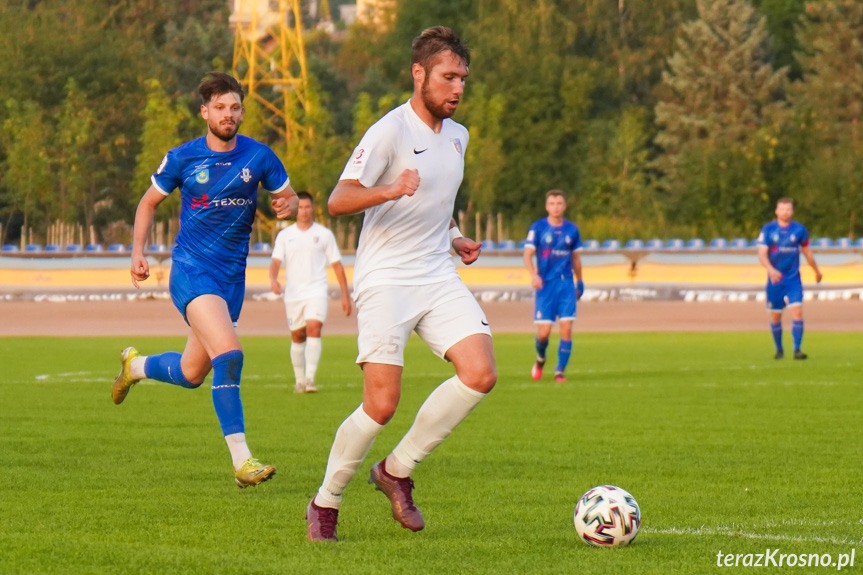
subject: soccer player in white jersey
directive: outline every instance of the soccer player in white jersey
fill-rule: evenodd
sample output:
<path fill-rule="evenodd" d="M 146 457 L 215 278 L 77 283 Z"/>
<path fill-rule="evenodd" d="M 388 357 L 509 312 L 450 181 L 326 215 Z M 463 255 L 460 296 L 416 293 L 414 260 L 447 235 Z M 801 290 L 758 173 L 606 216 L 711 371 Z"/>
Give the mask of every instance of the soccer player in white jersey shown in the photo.
<path fill-rule="evenodd" d="M 328 203 L 332 216 L 365 212 L 354 271 L 354 293 L 358 317 L 358 363 L 363 370 L 363 403 L 342 423 L 336 434 L 321 487 L 306 509 L 308 539 L 315 541 L 337 541 L 337 520 L 344 490 L 384 425 L 393 417 L 400 397 L 404 346 L 414 330 L 438 356 L 452 362 L 456 374 L 434 390 L 421 407 L 410 430 L 386 458 L 372 466 L 370 481 L 389 498 L 394 519 L 411 531 L 423 530 L 424 519 L 412 500 L 412 469 L 449 435 L 495 385 L 497 378 L 490 329 L 480 306 L 458 276 L 449 252 L 452 248 L 467 265 L 478 258 L 481 244 L 461 236 L 452 219 L 455 197 L 463 176 L 464 156 L 468 141 L 468 130 L 450 119 L 459 104 L 470 62 L 469 48 L 447 27 L 429 28 L 413 41 L 411 71 L 414 88 L 410 100 L 387 114 L 368 130 L 353 153 Z"/>
<path fill-rule="evenodd" d="M 282 230 L 276 238 L 269 270 L 271 288 L 276 295 L 284 293 L 287 319 L 292 338 L 291 359 L 295 375 L 295 393 L 316 393 L 315 376 L 322 350 L 321 333 L 327 314 L 328 298 L 326 265 L 331 265 L 341 288 L 341 306 L 347 316 L 351 315 L 352 306 L 348 291 L 346 277 L 335 238 L 330 230 L 314 221 L 314 205 L 312 196 L 305 192 L 298 192 L 299 204 L 296 223 Z M 283 291 L 278 277 L 283 261 L 286 269 L 286 283 Z"/>

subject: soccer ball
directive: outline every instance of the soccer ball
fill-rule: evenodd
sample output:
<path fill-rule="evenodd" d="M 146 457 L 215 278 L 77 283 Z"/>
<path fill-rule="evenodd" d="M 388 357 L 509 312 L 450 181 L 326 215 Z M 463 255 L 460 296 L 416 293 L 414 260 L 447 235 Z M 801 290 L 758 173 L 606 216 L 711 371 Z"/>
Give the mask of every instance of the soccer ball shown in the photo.
<path fill-rule="evenodd" d="M 589 490 L 579 500 L 574 511 L 574 524 L 579 537 L 587 544 L 598 547 L 615 547 L 629 545 L 635 538 L 641 525 L 640 508 L 632 495 L 619 487 L 604 485 Z"/>

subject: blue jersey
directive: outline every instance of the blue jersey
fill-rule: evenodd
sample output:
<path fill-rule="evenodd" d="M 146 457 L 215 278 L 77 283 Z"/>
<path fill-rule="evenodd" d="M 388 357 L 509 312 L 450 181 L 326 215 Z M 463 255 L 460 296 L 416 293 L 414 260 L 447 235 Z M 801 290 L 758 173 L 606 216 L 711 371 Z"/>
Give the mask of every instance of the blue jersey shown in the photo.
<path fill-rule="evenodd" d="M 806 227 L 792 220 L 787 227 L 780 226 L 778 221 L 772 221 L 764 226 L 756 241 L 759 246 L 767 246 L 769 260 L 772 266 L 783 274 L 783 280 L 799 277 L 800 249 L 809 245 L 809 236 Z"/>
<path fill-rule="evenodd" d="M 559 226 L 552 226 L 546 217 L 532 224 L 527 237 L 526 245 L 534 248 L 536 252 L 537 264 L 537 273 L 544 281 L 556 279 L 572 279 L 573 275 L 572 253 L 581 249 L 582 245 L 578 228 L 574 223 L 566 220 Z"/>
<path fill-rule="evenodd" d="M 151 181 L 157 190 L 166 195 L 179 187 L 181 196 L 180 228 L 172 254 L 172 259 L 197 268 L 203 268 L 230 283 L 244 282 L 251 230 L 256 213 L 257 193 L 259 182 L 267 191 L 278 192 L 289 186 L 289 178 L 281 162 L 270 148 L 248 137 L 237 135 L 235 148 L 228 152 L 214 152 L 207 146 L 205 137 L 198 138 L 168 152 Z"/>

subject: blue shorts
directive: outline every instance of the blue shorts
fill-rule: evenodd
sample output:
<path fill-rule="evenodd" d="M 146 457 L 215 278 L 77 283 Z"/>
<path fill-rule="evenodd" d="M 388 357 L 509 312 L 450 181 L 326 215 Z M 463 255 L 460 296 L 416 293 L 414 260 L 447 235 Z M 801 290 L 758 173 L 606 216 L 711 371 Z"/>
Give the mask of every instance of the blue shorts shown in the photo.
<path fill-rule="evenodd" d="M 784 279 L 775 285 L 768 280 L 766 288 L 767 307 L 768 311 L 780 312 L 787 306 L 801 305 L 803 300 L 803 291 L 801 279 L 798 274 L 795 278 Z"/>
<path fill-rule="evenodd" d="M 544 281 L 543 288 L 536 290 L 534 323 L 552 323 L 556 320 L 573 320 L 576 316 L 576 291 L 574 282 L 572 278 L 561 277 L 563 278 L 548 281 Z"/>
<path fill-rule="evenodd" d="M 219 296 L 226 301 L 232 322 L 237 323 L 242 308 L 245 292 L 245 282 L 232 283 L 220 281 L 206 270 L 173 260 L 171 267 L 169 287 L 172 300 L 175 306 L 183 316 L 187 323 L 186 308 L 191 301 L 202 295 L 211 294 Z"/>

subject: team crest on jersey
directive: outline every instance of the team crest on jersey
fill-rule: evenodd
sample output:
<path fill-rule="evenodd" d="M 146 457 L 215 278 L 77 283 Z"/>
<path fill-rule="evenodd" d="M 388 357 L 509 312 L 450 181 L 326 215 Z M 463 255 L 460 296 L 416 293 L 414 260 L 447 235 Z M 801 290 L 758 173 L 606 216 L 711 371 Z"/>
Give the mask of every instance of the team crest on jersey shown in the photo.
<path fill-rule="evenodd" d="M 456 138 L 454 138 L 450 140 L 456 152 L 460 155 L 463 153 L 460 139 Z"/>
<path fill-rule="evenodd" d="M 248 183 L 252 178 L 251 171 L 247 168 L 243 168 L 242 171 L 241 175 L 241 179 L 246 183 Z"/>
<path fill-rule="evenodd" d="M 546 243 L 552 243 L 553 239 L 551 234 L 546 234 L 543 239 Z"/>
<path fill-rule="evenodd" d="M 568 236 L 565 237 L 565 242 L 567 245 L 571 244 L 572 239 Z"/>
<path fill-rule="evenodd" d="M 772 239 L 774 242 L 778 242 L 779 240 L 779 234 L 777 233 L 775 233 L 772 235 Z"/>
<path fill-rule="evenodd" d="M 209 178 L 209 169 L 200 169 L 196 174 L 196 181 L 200 184 L 204 184 L 208 182 Z"/>
<path fill-rule="evenodd" d="M 796 237 L 795 234 L 791 234 L 790 236 L 790 240 L 791 242 L 795 242 L 796 241 Z"/>
<path fill-rule="evenodd" d="M 319 238 L 316 236 L 312 238 L 313 242 L 314 244 L 315 242 L 315 244 L 319 242 Z"/>

